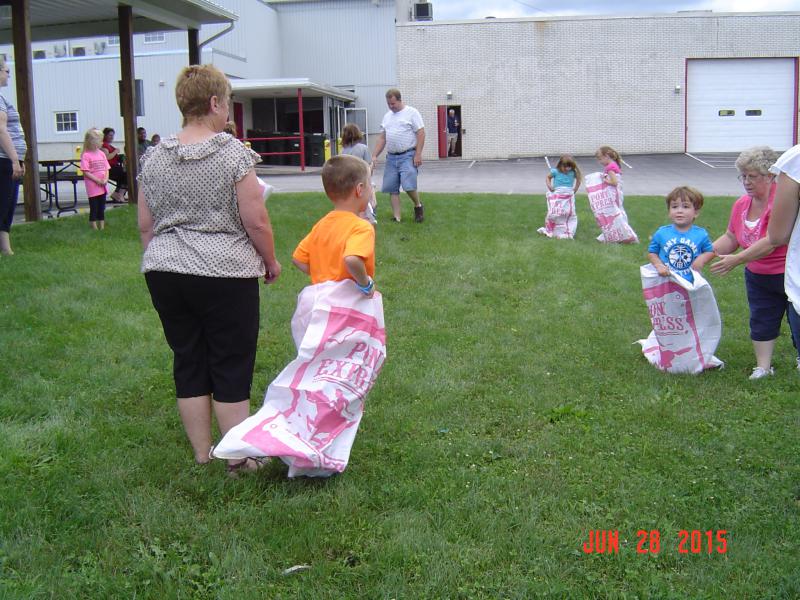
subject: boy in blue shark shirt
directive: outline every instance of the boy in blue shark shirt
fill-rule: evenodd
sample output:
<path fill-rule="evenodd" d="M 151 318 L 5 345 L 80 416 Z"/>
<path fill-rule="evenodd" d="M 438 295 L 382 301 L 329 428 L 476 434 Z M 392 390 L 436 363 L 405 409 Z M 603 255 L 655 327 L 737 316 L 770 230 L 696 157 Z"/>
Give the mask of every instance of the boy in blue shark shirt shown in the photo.
<path fill-rule="evenodd" d="M 702 194 L 696 189 L 686 186 L 681 186 L 671 191 L 666 197 L 666 203 L 671 224 L 659 228 L 652 237 L 648 250 L 648 259 L 661 276 L 668 276 L 671 270 L 690 282 L 694 282 L 692 271 L 701 271 L 707 262 L 715 256 L 711 239 L 706 230 L 693 224 L 702 207 L 704 199 Z"/>

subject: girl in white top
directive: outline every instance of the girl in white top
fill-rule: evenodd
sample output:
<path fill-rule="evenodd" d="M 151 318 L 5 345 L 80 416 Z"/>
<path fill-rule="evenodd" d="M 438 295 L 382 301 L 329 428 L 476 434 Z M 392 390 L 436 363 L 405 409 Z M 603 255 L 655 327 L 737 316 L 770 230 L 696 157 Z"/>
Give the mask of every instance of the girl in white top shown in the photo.
<path fill-rule="evenodd" d="M 791 304 L 788 313 L 793 339 L 796 346 L 800 341 L 800 282 L 800 219 L 798 215 L 800 207 L 800 145 L 796 145 L 781 156 L 771 168 L 771 172 L 777 175 L 777 188 L 767 234 L 771 243 L 777 245 L 789 243 L 787 251 L 784 283 L 787 296 Z M 798 369 L 800 369 L 800 358 L 798 358 Z"/>

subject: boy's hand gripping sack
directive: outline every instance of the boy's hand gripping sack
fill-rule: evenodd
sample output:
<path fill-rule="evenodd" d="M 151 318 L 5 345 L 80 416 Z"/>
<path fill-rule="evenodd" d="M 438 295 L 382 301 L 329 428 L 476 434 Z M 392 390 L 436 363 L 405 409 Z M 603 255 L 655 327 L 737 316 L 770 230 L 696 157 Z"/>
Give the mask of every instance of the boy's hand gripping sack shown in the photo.
<path fill-rule="evenodd" d="M 724 363 L 714 356 L 721 336 L 721 319 L 713 291 L 709 284 L 698 271 L 693 273 L 694 284 L 673 273 L 663 278 L 651 264 L 640 267 L 643 291 L 653 328 L 647 339 L 639 340 L 644 355 L 650 363 L 664 371 L 672 373 L 699 373 L 706 369 L 721 367 Z"/>
<path fill-rule="evenodd" d="M 351 280 L 310 285 L 299 294 L 297 308 L 292 320 L 292 332 L 298 352 L 297 356 L 268 387 L 262 409 L 229 431 L 212 452 L 214 457 L 227 459 L 268 456 L 276 456 L 289 465 L 288 476 L 329 476 L 343 471 L 347 465 L 351 449 L 363 412 L 363 404 L 384 363 L 386 352 L 382 297 L 377 291 L 372 299 L 365 297 Z"/>
<path fill-rule="evenodd" d="M 585 181 L 590 207 L 601 230 L 598 241 L 609 243 L 638 243 L 638 237 L 628 222 L 628 218 L 623 206 L 621 194 L 617 187 L 610 185 L 604 181 L 602 173 L 597 172 L 586 175 Z"/>
<path fill-rule="evenodd" d="M 537 232 L 552 238 L 565 239 L 573 239 L 577 228 L 577 216 L 575 208 L 575 198 L 572 188 L 558 187 L 552 192 L 548 191 L 546 195 L 547 203 L 547 213 L 544 227 L 539 228 Z"/>

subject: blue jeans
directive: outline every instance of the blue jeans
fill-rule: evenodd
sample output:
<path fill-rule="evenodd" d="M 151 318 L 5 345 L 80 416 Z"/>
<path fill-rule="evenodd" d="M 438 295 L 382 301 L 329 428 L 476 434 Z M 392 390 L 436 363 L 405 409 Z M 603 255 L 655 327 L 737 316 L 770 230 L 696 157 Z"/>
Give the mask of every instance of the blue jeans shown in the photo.
<path fill-rule="evenodd" d="M 0 158 L 0 231 L 7 232 L 10 230 L 17 202 L 20 180 L 12 177 L 13 172 L 12 161 L 7 158 Z"/>
<path fill-rule="evenodd" d="M 392 194 L 399 194 L 401 185 L 405 192 L 416 191 L 418 170 L 413 161 L 416 150 L 412 149 L 400 154 L 388 154 L 383 177 L 382 192 Z"/>

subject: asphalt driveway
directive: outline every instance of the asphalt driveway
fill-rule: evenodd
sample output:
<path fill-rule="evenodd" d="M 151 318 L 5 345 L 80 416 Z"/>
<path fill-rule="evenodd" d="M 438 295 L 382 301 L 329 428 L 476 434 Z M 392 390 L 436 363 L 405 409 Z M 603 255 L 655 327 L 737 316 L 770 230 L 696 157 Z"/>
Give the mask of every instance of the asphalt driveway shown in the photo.
<path fill-rule="evenodd" d="M 690 185 L 697 188 L 706 196 L 740 196 L 744 191 L 736 178 L 737 172 L 733 164 L 737 154 L 698 155 L 694 157 L 684 154 L 624 155 L 622 168 L 625 195 L 665 195 L 677 185 Z M 543 194 L 546 189 L 545 180 L 548 170 L 548 160 L 554 167 L 559 156 L 477 161 L 455 159 L 424 161 L 419 176 L 419 188 L 421 192 L 462 193 Z M 275 187 L 277 192 L 323 192 L 320 176 L 321 167 L 308 168 L 304 174 L 296 167 L 266 167 L 257 167 L 258 174 Z M 575 157 L 583 174 L 601 170 L 599 163 L 591 156 Z M 85 209 L 88 205 L 83 185 L 77 185 L 77 208 Z M 65 194 L 63 202 L 69 205 L 73 191 L 62 182 L 61 194 Z M 21 194 L 15 217 L 17 223 L 25 221 Z M 373 181 L 380 187 L 383 171 L 383 162 L 376 167 Z"/>
<path fill-rule="evenodd" d="M 736 154 L 694 157 L 684 154 L 623 155 L 624 163 L 622 167 L 625 195 L 665 195 L 676 186 L 688 185 L 698 188 L 705 196 L 740 196 L 744 191 L 736 178 L 737 172 L 733 165 Z M 454 159 L 425 161 L 420 169 L 419 186 L 420 192 L 444 192 L 455 193 L 482 192 L 506 194 L 542 194 L 545 190 L 545 179 L 548 172 L 547 159 L 554 167 L 559 156 L 478 161 Z M 280 191 L 322 191 L 318 167 L 303 174 L 286 172 L 286 168 L 281 169 L 259 168 L 259 174 Z M 593 156 L 575 157 L 579 167 L 584 174 L 602 169 Z M 382 162 L 376 168 L 373 179 L 380 188 L 383 166 Z"/>

